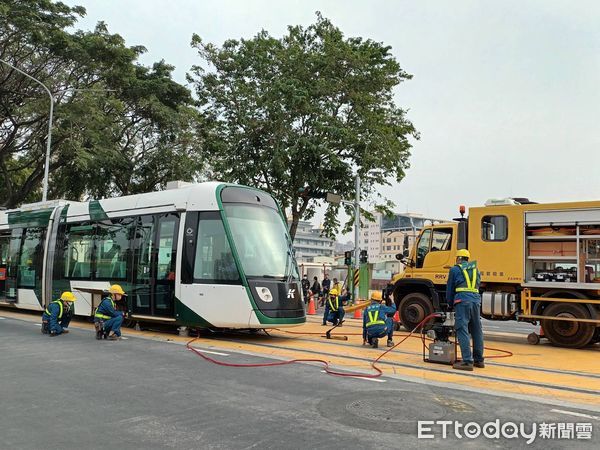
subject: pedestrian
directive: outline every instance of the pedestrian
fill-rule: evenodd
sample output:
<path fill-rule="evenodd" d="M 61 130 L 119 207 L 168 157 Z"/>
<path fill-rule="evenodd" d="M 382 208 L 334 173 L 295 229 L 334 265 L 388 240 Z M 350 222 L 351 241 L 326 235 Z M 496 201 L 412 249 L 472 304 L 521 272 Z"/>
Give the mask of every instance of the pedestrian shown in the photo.
<path fill-rule="evenodd" d="M 456 265 L 451 268 L 449 272 L 447 284 L 446 299 L 449 309 L 455 311 L 455 327 L 461 351 L 462 361 L 453 363 L 454 369 L 472 371 L 473 367 L 484 368 L 484 348 L 482 327 L 480 318 L 481 298 L 479 292 L 481 277 L 475 261 L 470 261 L 470 252 L 464 248 L 456 252 Z M 473 350 L 471 353 L 471 337 L 473 342 Z"/>
<path fill-rule="evenodd" d="M 327 298 L 329 292 L 331 288 L 331 281 L 328 277 L 328 275 L 326 272 L 324 275 L 324 278 L 322 282 L 322 294 L 324 298 Z"/>
<path fill-rule="evenodd" d="M 384 302 L 386 303 L 386 305 L 390 306 L 392 302 L 392 298 L 391 297 L 393 293 L 394 287 L 394 286 L 390 280 L 386 285 L 386 287 L 384 288 L 382 293 Z"/>
<path fill-rule="evenodd" d="M 318 283 L 318 278 L 315 276 L 313 279 L 313 283 L 310 290 L 311 290 L 311 295 L 316 298 L 317 301 L 320 301 L 321 291 L 321 286 L 319 282 Z"/>
<path fill-rule="evenodd" d="M 96 339 L 107 338 L 111 340 L 118 340 L 121 336 L 121 326 L 124 318 L 122 312 L 116 310 L 115 301 L 121 301 L 126 294 L 120 285 L 116 284 L 109 288 L 108 295 L 103 298 L 95 313 L 94 318 L 96 333 Z"/>
<path fill-rule="evenodd" d="M 331 322 L 335 326 L 342 326 L 342 324 L 345 313 L 342 302 L 340 298 L 339 293 L 336 289 L 331 289 L 328 293 L 327 302 L 326 300 L 322 326 L 326 326 L 327 322 Z"/>
<path fill-rule="evenodd" d="M 304 274 L 302 279 L 301 282 L 302 291 L 305 304 L 306 303 L 308 303 L 308 293 L 310 289 L 310 282 L 309 282 L 307 274 Z"/>
<path fill-rule="evenodd" d="M 42 334 L 48 334 L 52 337 L 69 333 L 68 326 L 72 317 L 72 303 L 77 300 L 73 293 L 69 291 L 64 291 L 59 300 L 52 301 L 45 310 L 42 316 Z"/>
<path fill-rule="evenodd" d="M 392 316 L 396 313 L 396 305 L 388 306 L 382 303 L 383 299 L 381 291 L 375 291 L 371 296 L 371 304 L 365 308 L 363 315 L 363 345 L 369 344 L 374 348 L 378 348 L 378 339 L 387 336 L 387 346 L 392 348 L 393 344 L 393 333 L 394 329 Z"/>

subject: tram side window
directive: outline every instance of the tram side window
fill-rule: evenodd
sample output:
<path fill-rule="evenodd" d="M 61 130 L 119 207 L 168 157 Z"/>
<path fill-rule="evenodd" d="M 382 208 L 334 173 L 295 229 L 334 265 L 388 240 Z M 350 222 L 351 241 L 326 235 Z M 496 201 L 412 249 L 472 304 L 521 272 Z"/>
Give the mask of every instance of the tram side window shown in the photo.
<path fill-rule="evenodd" d="M 209 281 L 222 282 L 239 282 L 239 274 L 224 228 L 220 215 L 217 213 L 201 213 L 199 216 L 198 233 L 194 266 L 194 279 L 198 281 L 211 282 Z"/>
<path fill-rule="evenodd" d="M 43 253 L 43 244 L 45 233 L 45 228 L 27 228 L 23 236 L 23 241 L 19 258 L 18 279 L 18 286 L 25 288 L 35 288 L 36 283 L 36 279 L 41 277 Z"/>
<path fill-rule="evenodd" d="M 162 280 L 162 279 L 171 281 L 175 279 L 174 266 L 175 261 L 174 252 L 175 254 L 174 243 L 176 237 L 178 221 L 178 217 L 174 215 L 170 215 L 168 216 L 162 216 L 160 219 L 158 243 L 158 256 L 157 279 Z"/>
<path fill-rule="evenodd" d="M 119 220 L 115 220 L 113 224 L 109 225 L 101 223 L 96 224 L 96 279 L 125 280 L 127 275 L 127 262 L 134 225 L 132 217 Z"/>
<path fill-rule="evenodd" d="M 64 276 L 67 278 L 90 278 L 94 239 L 94 228 L 92 224 L 82 224 L 80 225 L 74 225 L 70 226 L 67 232 L 66 255 Z"/>

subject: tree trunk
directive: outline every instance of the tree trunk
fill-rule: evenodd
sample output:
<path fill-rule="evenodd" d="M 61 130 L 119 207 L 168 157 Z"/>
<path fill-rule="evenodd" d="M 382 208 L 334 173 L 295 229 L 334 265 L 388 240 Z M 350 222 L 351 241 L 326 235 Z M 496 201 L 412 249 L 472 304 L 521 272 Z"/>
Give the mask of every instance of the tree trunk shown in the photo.
<path fill-rule="evenodd" d="M 300 218 L 300 214 L 298 212 L 292 211 L 292 221 L 290 225 L 289 231 L 292 242 L 294 241 L 296 232 Z"/>

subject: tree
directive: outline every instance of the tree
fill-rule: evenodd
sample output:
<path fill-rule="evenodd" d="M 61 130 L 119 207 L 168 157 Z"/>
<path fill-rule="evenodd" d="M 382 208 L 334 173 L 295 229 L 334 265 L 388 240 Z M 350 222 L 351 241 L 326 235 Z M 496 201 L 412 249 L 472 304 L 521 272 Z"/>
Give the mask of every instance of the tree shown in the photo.
<path fill-rule="evenodd" d="M 100 22 L 93 31 L 70 31 L 86 10 L 46 0 L 0 0 L 0 57 L 43 82 L 53 93 L 55 108 L 50 167 L 50 198 L 80 199 L 91 196 L 96 198 L 150 191 L 164 186 L 169 179 L 193 180 L 202 168 L 198 152 L 199 142 L 193 125 L 199 121 L 190 90 L 172 80 L 173 67 L 161 61 L 148 68 L 138 64 L 136 59 L 146 50 L 140 46 L 128 47 L 119 35 L 109 33 L 106 25 Z M 13 207 L 25 201 L 39 201 L 44 168 L 49 108 L 49 98 L 41 86 L 0 62 L 0 205 Z"/>
<path fill-rule="evenodd" d="M 272 193 L 291 216 L 290 234 L 294 237 L 299 220 L 313 217 L 317 201 L 301 195 L 299 191 L 304 186 L 338 193 L 345 197 L 354 197 L 354 174 L 358 173 L 364 182 L 363 199 L 377 199 L 376 186 L 403 179 L 411 148 L 410 137 L 418 138 L 418 134 L 403 110 L 394 104 L 393 89 L 411 76 L 402 70 L 388 46 L 360 37 L 345 38 L 342 32 L 318 12 L 316 22 L 308 27 L 290 26 L 285 36 L 277 40 L 263 30 L 252 39 L 228 40 L 220 48 L 204 41 L 197 35 L 193 36 L 192 45 L 212 70 L 194 66 L 188 78 L 194 83 L 204 115 L 202 153 L 213 177 L 263 188 Z M 340 226 L 337 215 L 340 206 L 328 205 L 324 226 L 326 234 L 333 236 Z M 391 205 L 385 201 L 377 207 L 385 209 Z"/>

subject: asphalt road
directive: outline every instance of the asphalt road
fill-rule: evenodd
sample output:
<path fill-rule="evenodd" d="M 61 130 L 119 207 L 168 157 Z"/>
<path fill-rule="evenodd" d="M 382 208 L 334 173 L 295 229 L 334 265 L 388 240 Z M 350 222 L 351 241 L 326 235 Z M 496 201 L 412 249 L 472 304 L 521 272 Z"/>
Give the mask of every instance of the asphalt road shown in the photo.
<path fill-rule="evenodd" d="M 73 329 L 68 335 L 51 338 L 41 335 L 37 324 L 6 317 L 0 321 L 0 449 L 76 449 L 137 448 L 217 449 L 266 448 L 280 449 L 317 448 L 337 449 L 360 448 L 431 448 L 492 446 L 498 448 L 600 448 L 600 419 L 588 411 L 569 411 L 583 417 L 568 415 L 549 405 L 407 382 L 390 378 L 375 381 L 356 378 L 340 378 L 324 374 L 319 367 L 304 364 L 269 368 L 227 368 L 206 362 L 185 349 L 182 345 L 132 337 L 118 342 L 96 341 L 90 331 Z M 422 440 L 417 439 L 417 420 L 456 420 L 464 424 L 473 421 L 481 425 L 498 419 L 503 425 L 507 422 L 524 423 L 527 434 L 532 430 L 532 423 L 592 423 L 592 440 L 542 439 L 538 436 L 528 447 L 523 438 L 505 439 L 458 439 L 451 430 L 448 439 L 441 439 L 441 425 L 433 426 L 434 439 Z M 235 363 L 269 361 L 262 358 L 228 352 L 212 357 Z"/>

